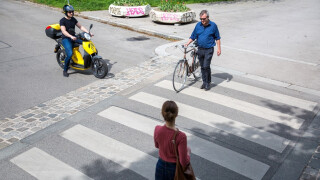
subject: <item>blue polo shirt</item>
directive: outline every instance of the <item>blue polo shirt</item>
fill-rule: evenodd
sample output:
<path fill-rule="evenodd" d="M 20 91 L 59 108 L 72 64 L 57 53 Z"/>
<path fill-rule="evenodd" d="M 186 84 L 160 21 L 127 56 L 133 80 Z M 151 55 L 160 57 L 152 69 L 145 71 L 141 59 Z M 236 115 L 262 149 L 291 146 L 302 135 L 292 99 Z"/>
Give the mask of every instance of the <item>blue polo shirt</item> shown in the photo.
<path fill-rule="evenodd" d="M 194 40 L 197 39 L 198 41 L 198 46 L 202 48 L 211 48 L 215 46 L 216 44 L 216 42 L 215 41 L 220 39 L 220 36 L 219 31 L 217 25 L 213 22 L 209 20 L 209 24 L 206 26 L 202 26 L 204 25 L 200 22 L 197 23 L 194 30 L 191 35 L 190 39 Z"/>

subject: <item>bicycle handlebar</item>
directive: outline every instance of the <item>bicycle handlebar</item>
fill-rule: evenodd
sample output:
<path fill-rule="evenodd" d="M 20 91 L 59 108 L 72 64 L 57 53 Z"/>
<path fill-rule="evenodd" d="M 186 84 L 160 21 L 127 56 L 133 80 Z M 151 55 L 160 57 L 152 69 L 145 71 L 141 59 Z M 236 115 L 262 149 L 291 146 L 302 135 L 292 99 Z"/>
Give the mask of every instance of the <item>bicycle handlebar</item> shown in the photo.
<path fill-rule="evenodd" d="M 194 45 L 190 45 L 186 47 L 185 45 L 178 45 L 174 46 L 177 48 L 177 47 L 181 50 L 185 49 L 186 50 L 189 48 L 193 49 L 193 48 L 197 47 Z"/>

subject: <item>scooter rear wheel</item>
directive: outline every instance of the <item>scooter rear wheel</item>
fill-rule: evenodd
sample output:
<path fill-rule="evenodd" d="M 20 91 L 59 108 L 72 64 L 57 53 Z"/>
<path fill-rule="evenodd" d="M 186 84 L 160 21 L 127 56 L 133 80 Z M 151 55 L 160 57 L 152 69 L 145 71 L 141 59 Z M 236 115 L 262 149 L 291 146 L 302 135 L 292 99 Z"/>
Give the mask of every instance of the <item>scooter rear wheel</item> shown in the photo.
<path fill-rule="evenodd" d="M 65 50 L 63 49 L 61 49 L 57 52 L 56 57 L 57 61 L 59 65 L 62 69 L 64 69 L 64 65 L 66 56 Z"/>
<path fill-rule="evenodd" d="M 92 67 L 93 74 L 96 78 L 100 78 L 101 79 L 105 77 L 107 75 L 108 71 L 108 67 L 106 63 L 103 59 L 99 58 L 100 59 L 97 59 L 93 62 Z"/>

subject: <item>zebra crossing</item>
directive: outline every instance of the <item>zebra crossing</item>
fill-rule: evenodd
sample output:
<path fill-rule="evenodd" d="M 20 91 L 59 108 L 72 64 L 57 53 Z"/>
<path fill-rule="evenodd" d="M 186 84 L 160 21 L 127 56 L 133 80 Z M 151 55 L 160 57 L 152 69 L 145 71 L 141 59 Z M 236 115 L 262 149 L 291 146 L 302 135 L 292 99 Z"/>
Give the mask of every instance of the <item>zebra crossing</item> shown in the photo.
<path fill-rule="evenodd" d="M 191 134 L 186 132 L 188 139 L 188 145 L 192 149 L 192 153 L 218 164 L 222 165 L 243 175 L 249 177 L 253 179 L 261 179 L 264 173 L 268 170 L 269 166 L 250 158 L 229 150 L 213 143 L 206 141 Z M 163 123 L 146 118 L 145 117 L 117 107 L 111 107 L 98 114 L 99 115 L 124 125 L 146 133 L 151 136 L 153 136 L 153 131 L 155 126 L 163 124 Z M 261 174 L 252 174 L 252 172 L 258 172 Z M 128 117 L 132 117 L 132 119 L 128 121 Z M 225 160 L 227 156 L 230 160 Z"/>
<path fill-rule="evenodd" d="M 79 123 L 59 133 L 59 137 L 63 138 L 76 147 L 80 146 L 87 151 L 94 153 L 121 166 L 137 174 L 142 179 L 154 179 L 155 167 L 158 157 L 153 153 L 158 151 L 153 145 L 148 152 L 137 146 L 133 147 L 112 137 Z M 191 149 L 192 157 L 196 157 L 197 164 L 206 163 L 212 164 L 205 170 L 212 173 L 216 168 L 234 174 L 233 178 L 223 176 L 216 179 L 245 179 L 262 180 L 278 162 L 270 163 L 272 161 L 254 157 L 259 156 L 259 152 L 253 152 L 243 153 L 243 151 L 233 149 L 223 144 L 212 141 L 210 137 L 203 137 L 192 131 L 193 127 L 181 128 L 180 122 L 176 122 L 179 129 L 185 132 L 188 138 L 188 145 Z M 288 147 L 292 139 L 264 128 L 258 127 L 251 123 L 224 116 L 215 112 L 202 109 L 195 103 L 180 102 L 179 99 L 170 99 L 175 101 L 179 108 L 179 118 L 190 120 L 221 132 L 235 136 L 243 141 L 255 144 L 263 149 L 271 151 L 280 156 Z M 195 99 L 199 102 L 205 102 L 211 104 L 213 108 L 216 105 L 262 119 L 269 124 L 279 124 L 293 130 L 298 130 L 310 119 L 304 119 L 293 114 L 283 112 L 239 99 L 211 91 L 203 91 L 196 87 L 189 86 L 175 96 L 183 95 Z M 53 156 L 38 147 L 33 147 L 9 160 L 13 164 L 37 179 L 95 179 L 81 169 L 68 165 L 64 160 Z M 103 110 L 96 113 L 96 116 L 133 131 L 142 133 L 144 137 L 152 141 L 155 126 L 163 124 L 163 121 L 129 108 L 111 104 Z M 238 91 L 261 99 L 284 104 L 305 111 L 312 112 L 317 105 L 317 102 L 306 100 L 234 81 L 223 81 L 216 86 Z M 152 92 L 144 90 L 127 95 L 127 101 L 156 109 L 160 112 L 162 105 L 169 98 L 156 91 Z M 174 94 L 171 81 L 164 79 L 152 85 L 151 88 Z M 195 166 L 193 166 L 198 179 L 213 179 Z M 147 144 L 139 137 L 135 137 L 138 143 Z"/>
<path fill-rule="evenodd" d="M 103 135 L 97 132 L 85 127 L 80 125 L 77 125 L 62 133 L 61 136 L 87 149 L 100 155 L 121 165 L 126 168 L 129 168 L 134 171 L 138 173 L 144 177 L 151 180 L 154 176 L 154 168 L 152 165 L 156 164 L 157 160 L 156 158 L 136 149 L 118 141 Z M 137 163 L 140 159 L 144 159 L 145 166 Z"/>
<path fill-rule="evenodd" d="M 264 145 L 269 145 L 269 147 L 281 152 L 285 147 L 288 143 L 287 140 L 272 134 L 252 127 L 242 123 L 208 112 L 191 106 L 176 102 L 178 106 L 181 109 L 179 113 L 180 116 L 183 116 L 213 127 L 224 131 L 230 133 L 235 134 L 238 136 L 259 144 Z M 165 102 L 167 99 L 146 93 L 141 92 L 129 98 L 141 102 L 142 102 L 151 106 L 158 107 L 160 108 L 163 102 Z"/>
<path fill-rule="evenodd" d="M 37 148 L 33 148 L 29 150 L 12 159 L 11 158 L 11 162 L 17 165 L 21 168 L 29 173 L 33 176 L 38 179 L 61 179 L 80 180 L 78 179 L 87 180 L 92 180 L 84 174 L 61 161 L 57 159 L 43 151 Z"/>

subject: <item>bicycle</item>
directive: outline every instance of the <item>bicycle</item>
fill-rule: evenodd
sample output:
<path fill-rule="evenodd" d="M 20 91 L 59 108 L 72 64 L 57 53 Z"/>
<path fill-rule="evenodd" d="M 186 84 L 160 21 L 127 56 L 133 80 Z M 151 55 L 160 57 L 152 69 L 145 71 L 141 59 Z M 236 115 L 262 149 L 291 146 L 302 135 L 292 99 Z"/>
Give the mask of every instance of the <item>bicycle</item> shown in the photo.
<path fill-rule="evenodd" d="M 196 41 L 193 44 L 186 47 L 183 45 L 177 45 L 175 46 L 176 48 L 179 47 L 180 51 L 183 47 L 184 51 L 184 55 L 183 59 L 179 60 L 174 70 L 173 75 L 173 87 L 176 92 L 178 92 L 182 90 L 183 89 L 187 79 L 192 73 L 196 81 L 201 75 L 200 69 L 198 68 L 200 65 L 199 61 L 197 58 L 197 50 L 198 50 Z M 189 53 L 190 52 L 191 52 L 190 55 L 192 58 L 191 62 L 191 66 L 190 66 L 186 55 Z M 189 46 L 190 50 L 187 50 Z"/>

